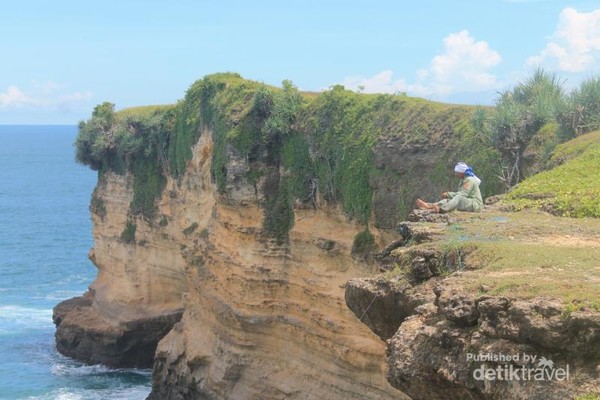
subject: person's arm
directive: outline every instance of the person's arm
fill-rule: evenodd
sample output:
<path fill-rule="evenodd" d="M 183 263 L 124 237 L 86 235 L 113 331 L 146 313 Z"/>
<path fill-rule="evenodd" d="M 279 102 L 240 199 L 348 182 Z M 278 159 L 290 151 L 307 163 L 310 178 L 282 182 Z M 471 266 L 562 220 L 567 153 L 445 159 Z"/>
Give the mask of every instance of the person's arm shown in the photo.
<path fill-rule="evenodd" d="M 455 192 L 447 192 L 448 197 L 446 198 L 451 199 L 458 195 L 461 195 L 465 197 L 469 197 L 469 195 L 473 187 L 473 183 L 469 180 L 465 179 L 461 184 L 460 188 L 459 186 L 459 191 Z"/>

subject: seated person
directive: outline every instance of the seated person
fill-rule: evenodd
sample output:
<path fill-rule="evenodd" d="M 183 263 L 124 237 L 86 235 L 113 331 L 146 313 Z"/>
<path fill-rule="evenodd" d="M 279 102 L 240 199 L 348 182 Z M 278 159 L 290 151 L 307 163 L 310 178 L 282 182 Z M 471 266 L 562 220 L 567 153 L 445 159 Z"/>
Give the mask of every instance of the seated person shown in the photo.
<path fill-rule="evenodd" d="M 419 209 L 429 210 L 436 213 L 445 213 L 454 210 L 474 212 L 478 212 L 482 210 L 483 202 L 479 187 L 481 181 L 467 164 L 463 162 L 459 162 L 454 169 L 455 176 L 462 178 L 457 192 L 444 192 L 439 196 L 444 200 L 434 203 L 428 203 L 420 199 L 416 199 L 416 204 Z"/>

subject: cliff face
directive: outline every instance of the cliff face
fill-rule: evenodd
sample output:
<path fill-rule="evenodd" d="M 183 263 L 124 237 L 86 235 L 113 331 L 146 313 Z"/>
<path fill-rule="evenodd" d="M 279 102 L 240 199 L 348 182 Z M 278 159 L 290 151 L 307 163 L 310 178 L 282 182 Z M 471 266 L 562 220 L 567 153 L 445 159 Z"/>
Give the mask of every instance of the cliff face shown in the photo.
<path fill-rule="evenodd" d="M 236 185 L 235 175 L 231 174 L 229 197 L 226 204 L 215 201 L 216 194 L 210 182 L 210 160 L 201 156 L 210 154 L 211 138 L 209 131 L 201 136 L 187 175 L 192 179 L 200 178 L 198 196 L 208 199 L 202 204 L 191 199 L 185 182 L 176 189 L 176 198 L 184 197 L 190 222 L 198 225 L 186 238 L 188 292 L 185 297 L 183 318 L 159 344 L 155 360 L 152 398 L 304 398 L 361 398 L 365 397 L 392 398 L 399 394 L 384 380 L 383 344 L 350 313 L 343 301 L 343 283 L 355 273 L 369 269 L 368 265 L 353 260 L 349 253 L 353 238 L 360 227 L 344 221 L 337 212 L 307 210 L 296 214 L 296 221 L 288 244 L 280 244 L 262 237 L 262 210 L 257 206 L 255 193 L 250 186 Z"/>
<path fill-rule="evenodd" d="M 352 239 L 363 227 L 349 221 L 336 209 L 298 210 L 288 244 L 265 238 L 262 232 L 263 211 L 258 205 L 255 190 L 230 169 L 227 199 L 219 198 L 210 177 L 212 142 L 211 132 L 205 130 L 193 150 L 193 157 L 180 181 L 169 179 L 158 205 L 157 225 L 137 217 L 134 243 L 125 243 L 122 236 L 132 195 L 128 177 L 109 174 L 100 181 L 96 195 L 104 201 L 106 211 L 103 217 L 93 213 L 95 246 L 89 254 L 100 272 L 90 288 L 85 306 L 66 302 L 56 307 L 57 341 L 61 352 L 87 361 L 118 365 L 131 365 L 131 355 L 126 352 L 117 357 L 117 351 L 105 342 L 122 343 L 154 319 L 161 319 L 172 326 L 183 310 L 183 317 L 159 343 L 155 358 L 152 399 L 201 398 L 402 398 L 402 393 L 391 387 L 385 378 L 384 343 L 354 316 L 344 303 L 344 283 L 357 274 L 373 273 L 372 266 L 351 256 Z M 153 354 L 152 348 L 138 343 L 134 346 L 146 351 L 146 360 Z M 244 160 L 232 160 L 231 165 L 244 172 Z M 155 341 L 167 332 L 153 330 Z"/>

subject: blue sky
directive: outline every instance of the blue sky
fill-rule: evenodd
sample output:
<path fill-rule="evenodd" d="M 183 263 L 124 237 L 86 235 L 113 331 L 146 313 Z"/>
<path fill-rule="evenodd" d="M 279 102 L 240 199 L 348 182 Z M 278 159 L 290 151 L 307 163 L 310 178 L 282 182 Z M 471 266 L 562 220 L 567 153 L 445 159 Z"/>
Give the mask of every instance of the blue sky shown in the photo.
<path fill-rule="evenodd" d="M 89 117 L 94 106 L 104 101 L 114 102 L 118 109 L 139 105 L 173 103 L 182 98 L 190 84 L 209 73 L 236 71 L 246 78 L 277 85 L 287 78 L 302 90 L 320 91 L 337 84 L 366 92 L 401 92 L 438 101 L 469 104 L 493 104 L 499 91 L 508 89 L 526 78 L 537 65 L 565 80 L 566 89 L 575 87 L 583 80 L 600 74 L 600 5 L 599 1 L 525 0 L 381 0 L 359 1 L 346 0 L 212 1 L 105 0 L 101 1 L 65 0 L 21 0 L 2 3 L 0 7 L 0 124 L 47 123 L 74 124 Z"/>

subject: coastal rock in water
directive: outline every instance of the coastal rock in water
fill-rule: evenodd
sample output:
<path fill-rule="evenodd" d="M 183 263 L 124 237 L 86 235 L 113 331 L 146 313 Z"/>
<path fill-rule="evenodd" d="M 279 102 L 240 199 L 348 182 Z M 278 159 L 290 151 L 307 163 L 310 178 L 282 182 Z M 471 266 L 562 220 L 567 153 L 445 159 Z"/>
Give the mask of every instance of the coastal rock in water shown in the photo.
<path fill-rule="evenodd" d="M 102 364 L 112 367 L 125 367 L 148 368 L 152 366 L 156 347 L 160 339 L 165 336 L 175 323 L 181 318 L 182 310 L 160 315 L 156 315 L 123 321 L 106 320 L 93 306 L 93 292 L 89 292 L 82 296 L 64 301 L 54 307 L 53 320 L 57 327 L 56 336 L 56 342 L 57 350 L 63 355 L 74 358 L 89 364 Z"/>

